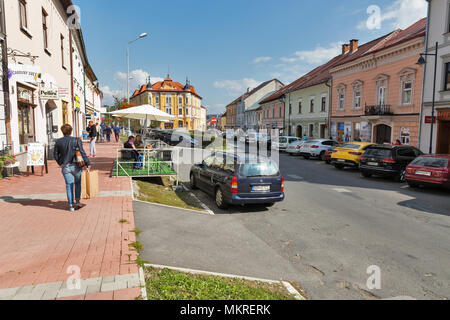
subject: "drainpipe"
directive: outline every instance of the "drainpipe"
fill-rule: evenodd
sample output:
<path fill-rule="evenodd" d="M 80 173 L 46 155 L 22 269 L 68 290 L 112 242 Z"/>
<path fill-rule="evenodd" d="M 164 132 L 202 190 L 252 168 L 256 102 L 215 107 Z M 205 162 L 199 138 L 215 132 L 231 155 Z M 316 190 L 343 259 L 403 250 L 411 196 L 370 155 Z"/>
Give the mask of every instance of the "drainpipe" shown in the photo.
<path fill-rule="evenodd" d="M 86 96 L 86 75 L 85 68 L 83 65 L 83 87 L 84 103 L 84 111 L 85 115 L 87 114 L 86 109 L 87 111 Z"/>
<path fill-rule="evenodd" d="M 75 120 L 76 114 L 76 112 L 74 102 L 74 82 L 73 63 L 73 46 L 72 35 L 72 31 L 73 30 L 69 29 L 69 40 L 70 46 L 69 44 L 70 58 L 70 71 L 71 91 L 71 100 L 73 113 L 72 114 L 73 118 L 72 121 L 74 125 L 75 129 L 75 136 L 79 137 L 78 136 L 78 126 L 75 126 L 76 122 Z"/>
<path fill-rule="evenodd" d="M 419 120 L 419 129 L 418 144 L 418 148 L 421 149 L 422 145 L 421 146 L 421 141 L 423 126 L 424 103 L 425 97 L 424 93 L 425 91 L 425 83 L 426 77 L 427 65 L 426 62 L 423 66 L 422 85 L 422 89 L 421 106 Z M 425 47 L 424 49 L 425 57 L 428 52 L 429 38 L 430 13 L 431 7 L 431 0 L 427 0 L 428 2 L 427 22 L 426 26 L 426 30 Z M 433 92 L 433 95 L 435 95 L 435 92 Z M 434 120 L 433 118 L 432 121 Z"/>
<path fill-rule="evenodd" d="M 333 90 L 332 92 L 333 77 L 331 77 L 329 81 L 326 82 L 326 86 L 329 87 L 329 102 L 328 119 L 328 136 L 331 137 L 331 121 L 332 103 L 332 98 Z"/>

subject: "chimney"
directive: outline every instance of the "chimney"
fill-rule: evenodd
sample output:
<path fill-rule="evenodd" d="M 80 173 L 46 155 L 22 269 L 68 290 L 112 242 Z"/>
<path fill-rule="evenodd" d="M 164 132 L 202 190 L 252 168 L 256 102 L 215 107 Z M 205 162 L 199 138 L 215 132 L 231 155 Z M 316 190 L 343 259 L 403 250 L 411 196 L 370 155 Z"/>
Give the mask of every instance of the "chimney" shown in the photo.
<path fill-rule="evenodd" d="M 352 52 L 352 53 L 356 51 L 358 48 L 358 41 L 357 39 L 353 39 L 351 40 L 350 41 L 350 52 Z"/>
<path fill-rule="evenodd" d="M 343 44 L 342 47 L 342 54 L 344 54 L 348 53 L 350 49 L 350 45 L 348 44 Z"/>

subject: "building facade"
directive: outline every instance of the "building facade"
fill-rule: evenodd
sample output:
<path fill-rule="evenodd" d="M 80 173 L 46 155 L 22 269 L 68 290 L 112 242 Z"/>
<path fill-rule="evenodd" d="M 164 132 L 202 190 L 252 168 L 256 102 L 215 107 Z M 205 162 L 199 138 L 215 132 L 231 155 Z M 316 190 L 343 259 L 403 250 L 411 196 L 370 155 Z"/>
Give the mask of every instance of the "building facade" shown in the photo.
<path fill-rule="evenodd" d="M 10 122 L 9 94 L 8 73 L 7 44 L 6 38 L 5 17 L 4 4 L 4 0 L 0 0 L 0 151 L 7 149 L 11 145 Z"/>
<path fill-rule="evenodd" d="M 190 83 L 187 79 L 185 85 L 172 80 L 168 74 L 166 80 L 152 84 L 150 80 L 146 85 L 141 86 L 141 88 L 135 91 L 129 100 L 138 106 L 146 104 L 151 105 L 169 114 L 176 116 L 178 120 L 162 123 L 160 124 L 162 128 L 171 129 L 183 128 L 190 130 L 204 131 L 206 126 L 206 108 L 202 107 L 202 97 L 198 95 L 194 87 Z"/>
<path fill-rule="evenodd" d="M 81 32 L 74 20 L 75 11 L 71 0 L 38 0 L 32 1 L 18 0 L 5 2 L 5 23 L 8 40 L 8 63 L 11 141 L 14 153 L 20 162 L 22 171 L 26 168 L 26 155 L 28 143 L 37 142 L 47 145 L 48 154 L 51 158 L 53 144 L 62 134 L 59 129 L 62 125 L 67 123 L 73 125 L 75 135 L 81 136 L 81 130 L 85 123 L 76 111 L 83 105 L 83 96 L 84 83 L 82 74 L 87 65 L 87 60 L 84 46 L 79 46 L 77 40 Z M 76 107 L 76 101 L 80 107 Z"/>
<path fill-rule="evenodd" d="M 257 110 L 258 114 L 258 120 L 260 125 L 260 129 L 265 130 L 280 129 L 284 129 L 284 113 L 285 115 L 284 101 L 281 99 L 274 99 L 261 104 Z"/>
<path fill-rule="evenodd" d="M 422 69 L 416 64 L 420 53 L 423 53 L 426 19 L 422 19 L 405 30 L 397 30 L 387 35 L 359 47 L 353 49 L 354 54 L 350 54 L 337 66 L 330 70 L 333 77 L 332 90 L 331 137 L 341 142 L 359 140 L 377 143 L 395 143 L 398 138 L 402 144 L 418 146 L 419 140 L 419 119 L 421 100 L 422 76 Z"/>
<path fill-rule="evenodd" d="M 420 147 L 422 151 L 428 153 L 431 145 L 432 153 L 445 154 L 450 154 L 450 0 L 429 0 L 428 28 L 426 49 L 427 53 L 434 54 L 436 49 L 436 43 L 438 43 L 438 51 L 436 75 L 436 91 L 433 93 L 434 74 L 434 56 L 426 56 L 426 64 L 423 66 L 425 75 L 424 79 L 423 108 L 420 121 L 421 127 L 421 136 Z M 435 98 L 435 118 L 433 128 L 433 134 L 431 134 L 431 127 L 433 94 Z M 429 140 L 433 137 L 432 142 Z"/>
<path fill-rule="evenodd" d="M 226 106 L 226 112 L 227 116 L 226 121 L 226 129 L 233 129 L 233 131 L 236 127 L 237 111 L 237 100 L 233 101 L 233 102 Z"/>

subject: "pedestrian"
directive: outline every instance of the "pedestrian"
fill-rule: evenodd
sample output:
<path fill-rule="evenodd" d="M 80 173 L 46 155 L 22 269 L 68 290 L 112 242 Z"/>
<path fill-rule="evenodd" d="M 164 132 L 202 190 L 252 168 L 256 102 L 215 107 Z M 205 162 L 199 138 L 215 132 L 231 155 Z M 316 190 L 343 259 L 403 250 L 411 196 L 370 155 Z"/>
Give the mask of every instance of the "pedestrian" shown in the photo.
<path fill-rule="evenodd" d="M 402 144 L 400 140 L 398 139 L 397 139 L 395 144 L 393 145 L 397 146 L 401 146 Z"/>
<path fill-rule="evenodd" d="M 103 122 L 100 126 L 101 130 L 101 142 L 104 142 L 106 139 L 106 133 L 105 131 L 106 127 L 104 123 Z"/>
<path fill-rule="evenodd" d="M 304 140 L 306 142 L 308 139 L 307 134 L 304 134 L 303 138 L 303 142 Z"/>
<path fill-rule="evenodd" d="M 97 131 L 97 127 L 92 123 L 94 122 L 90 121 L 88 126 L 87 131 L 89 132 L 90 146 L 90 157 L 95 158 L 96 156 L 96 147 Z"/>
<path fill-rule="evenodd" d="M 65 180 L 67 197 L 69 205 L 69 210 L 72 212 L 79 209 L 83 206 L 80 202 L 81 196 L 81 177 L 83 161 L 88 170 L 91 164 L 83 148 L 82 140 L 79 138 L 72 137 L 73 128 L 68 123 L 60 127 L 64 137 L 57 140 L 54 150 L 54 158 L 58 164 L 62 169 L 62 173 Z M 77 151 L 81 153 L 82 160 L 77 158 Z"/>
<path fill-rule="evenodd" d="M 119 143 L 120 139 L 120 130 L 121 130 L 119 126 L 117 125 L 115 126 L 114 126 L 113 130 L 115 135 L 116 143 Z"/>
<path fill-rule="evenodd" d="M 111 141 L 111 136 L 112 130 L 110 126 L 108 125 L 109 126 L 105 127 L 106 139 L 109 144 Z"/>
<path fill-rule="evenodd" d="M 96 138 L 96 142 L 99 143 L 100 141 L 100 135 L 101 131 L 100 133 L 101 130 L 98 122 L 96 122 L 96 127 L 97 131 Z"/>

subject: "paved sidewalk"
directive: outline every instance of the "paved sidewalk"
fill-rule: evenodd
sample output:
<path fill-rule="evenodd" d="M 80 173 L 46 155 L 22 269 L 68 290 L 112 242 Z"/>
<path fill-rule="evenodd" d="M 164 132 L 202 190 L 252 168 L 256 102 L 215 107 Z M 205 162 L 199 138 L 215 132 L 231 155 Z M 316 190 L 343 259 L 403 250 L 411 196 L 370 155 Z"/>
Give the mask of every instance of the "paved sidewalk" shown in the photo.
<path fill-rule="evenodd" d="M 134 277 L 138 276 L 138 266 L 132 262 L 136 260 L 137 254 L 128 245 L 136 240 L 135 234 L 129 231 L 135 228 L 133 213 L 130 178 L 111 178 L 110 175 L 118 144 L 97 144 L 97 158 L 92 160 L 94 170 L 99 170 L 100 195 L 93 200 L 81 200 L 87 206 L 74 213 L 69 212 L 65 192 L 65 185 L 61 170 L 53 160 L 49 164 L 49 174 L 44 176 L 34 175 L 26 175 L 0 180 L 0 256 L 0 298 L 10 298 L 23 293 L 22 298 L 38 299 L 45 298 L 45 289 L 41 297 L 27 295 L 38 285 L 66 282 L 75 272 L 67 269 L 72 266 L 73 270 L 79 268 L 81 279 L 104 279 L 112 276 L 127 275 Z M 116 299 L 134 298 L 139 296 L 139 285 L 132 287 L 119 285 L 103 289 L 91 289 L 84 292 L 73 292 L 77 299 L 101 298 Z M 65 289 L 60 285 L 54 297 L 55 292 L 46 287 L 49 299 L 60 298 L 70 298 L 71 292 L 65 292 L 63 297 L 60 291 Z M 38 296 L 42 289 L 40 285 L 41 290 L 34 291 Z M 7 294 L 16 290 L 13 296 Z M 121 223 L 122 218 L 128 222 Z"/>

